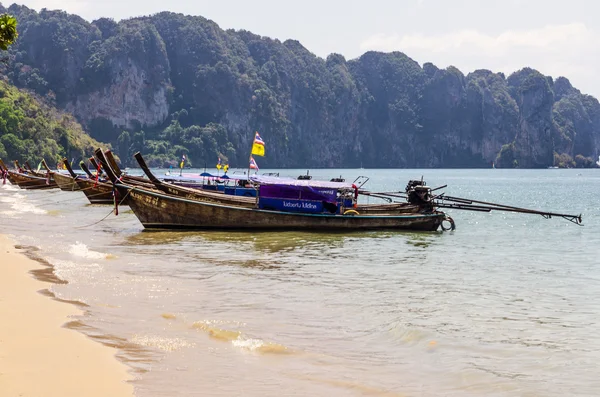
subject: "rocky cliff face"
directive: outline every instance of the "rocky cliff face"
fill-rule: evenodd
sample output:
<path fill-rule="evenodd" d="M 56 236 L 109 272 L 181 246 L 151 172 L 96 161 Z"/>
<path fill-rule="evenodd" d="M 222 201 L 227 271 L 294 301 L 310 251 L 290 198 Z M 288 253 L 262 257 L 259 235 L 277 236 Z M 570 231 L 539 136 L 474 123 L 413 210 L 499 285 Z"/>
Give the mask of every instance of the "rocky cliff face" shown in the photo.
<path fill-rule="evenodd" d="M 154 126 L 162 124 L 169 114 L 169 107 L 167 99 L 167 89 L 166 84 L 161 84 L 157 87 L 149 88 L 144 71 L 133 63 L 122 66 L 109 86 L 93 92 L 79 95 L 73 100 L 65 104 L 66 110 L 76 115 L 80 121 L 90 126 L 94 120 L 101 119 L 107 120 L 116 127 L 124 129 L 134 129 L 140 126 Z"/>
<path fill-rule="evenodd" d="M 574 89 L 565 77 L 555 80 L 527 67 L 509 77 L 482 69 L 466 75 L 455 68 L 440 69 L 428 63 L 421 66 L 404 54 L 369 52 L 350 62 L 335 53 L 322 60 L 293 40 L 281 42 L 242 31 L 222 31 L 212 20 L 169 13 L 117 22 L 103 18 L 90 24 L 76 16 L 54 11 L 35 12 L 17 5 L 8 10 L 19 18 L 21 36 L 3 70 L 13 83 L 47 96 L 78 117 L 95 138 L 114 143 L 126 161 L 132 150 L 141 150 L 158 162 L 177 161 L 183 152 L 198 163 L 211 162 L 219 155 L 234 164 L 245 164 L 254 131 L 260 131 L 267 142 L 267 157 L 259 160 L 264 167 L 447 167 L 490 167 L 493 162 L 502 167 L 547 167 L 560 159 L 561 164 L 582 166 L 600 154 L 600 107 L 597 100 Z"/>

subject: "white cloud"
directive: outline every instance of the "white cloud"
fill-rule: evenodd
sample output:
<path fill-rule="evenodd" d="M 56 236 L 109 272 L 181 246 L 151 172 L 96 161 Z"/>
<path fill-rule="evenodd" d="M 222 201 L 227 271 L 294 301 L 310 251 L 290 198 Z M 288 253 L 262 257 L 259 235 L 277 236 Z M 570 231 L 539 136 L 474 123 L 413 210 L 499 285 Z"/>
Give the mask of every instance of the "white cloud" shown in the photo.
<path fill-rule="evenodd" d="M 600 83 L 596 77 L 595 69 L 600 61 L 600 34 L 580 22 L 560 25 L 551 25 L 535 29 L 523 30 L 509 30 L 496 35 L 490 35 L 474 30 L 465 30 L 437 35 L 412 34 L 404 35 L 393 34 L 389 35 L 381 34 L 372 36 L 362 41 L 360 45 L 361 50 L 401 51 L 421 62 L 430 61 L 441 67 L 452 65 L 459 67 L 465 73 L 482 68 L 509 73 L 526 66 L 530 66 L 555 77 L 564 76 L 570 79 L 574 85 L 600 98 Z"/>
<path fill-rule="evenodd" d="M 79 14 L 84 13 L 89 10 L 90 6 L 90 1 L 82 0 L 23 0 L 18 3 L 38 11 L 44 8 L 51 10 L 64 10 L 70 13 Z"/>

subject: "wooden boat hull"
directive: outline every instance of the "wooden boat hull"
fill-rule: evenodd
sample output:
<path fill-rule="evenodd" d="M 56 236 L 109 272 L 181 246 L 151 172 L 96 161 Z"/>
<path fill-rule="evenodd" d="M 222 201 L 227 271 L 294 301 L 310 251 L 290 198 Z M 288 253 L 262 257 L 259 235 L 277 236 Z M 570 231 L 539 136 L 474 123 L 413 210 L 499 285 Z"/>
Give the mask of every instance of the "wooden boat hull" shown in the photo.
<path fill-rule="evenodd" d="M 87 179 L 79 179 L 75 179 L 75 180 L 80 189 L 86 196 L 91 204 L 114 204 L 113 189 L 113 185 L 108 183 L 102 182 L 97 182 L 93 180 Z"/>
<path fill-rule="evenodd" d="M 122 195 L 127 194 L 129 199 L 128 204 L 145 228 L 154 229 L 219 229 L 274 230 L 349 231 L 384 229 L 412 230 L 417 231 L 436 231 L 445 218 L 445 214 L 440 212 L 425 214 L 383 215 L 346 215 L 312 214 L 282 212 L 205 202 L 167 195 L 143 188 L 118 185 Z"/>
<path fill-rule="evenodd" d="M 11 183 L 16 184 L 19 188 L 23 189 L 32 190 L 41 190 L 59 188 L 55 181 L 51 178 L 37 176 L 18 173 L 13 171 L 9 171 L 9 175 L 11 179 Z"/>
<path fill-rule="evenodd" d="M 66 191 L 76 191 L 80 190 L 79 185 L 75 182 L 74 178 L 69 175 L 62 174 L 57 172 L 53 173 L 53 178 L 56 183 L 61 190 Z"/>

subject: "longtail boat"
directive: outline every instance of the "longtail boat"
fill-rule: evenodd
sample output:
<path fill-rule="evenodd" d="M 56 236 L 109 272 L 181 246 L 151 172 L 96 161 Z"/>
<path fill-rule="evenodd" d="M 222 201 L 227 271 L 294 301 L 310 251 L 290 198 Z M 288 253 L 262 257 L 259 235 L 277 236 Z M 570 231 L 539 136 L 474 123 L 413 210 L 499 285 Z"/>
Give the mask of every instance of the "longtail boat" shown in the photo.
<path fill-rule="evenodd" d="M 22 189 L 33 190 L 41 190 L 59 188 L 48 172 L 47 174 L 37 173 L 33 170 L 29 171 L 23 170 L 20 166 L 17 160 L 15 160 L 16 171 L 7 170 L 12 182 Z"/>
<path fill-rule="evenodd" d="M 79 185 L 75 181 L 74 177 L 73 177 L 67 173 L 67 174 L 62 173 L 58 171 L 52 171 L 48 166 L 44 158 L 42 161 L 42 166 L 46 169 L 48 173 L 50 173 L 53 179 L 61 190 L 66 191 L 75 191 L 80 190 Z"/>
<path fill-rule="evenodd" d="M 32 175 L 24 174 L 12 171 L 9 171 L 12 179 L 21 189 L 33 190 L 44 189 L 51 189 L 58 188 L 58 185 L 52 180 L 48 177 L 40 177 Z"/>
<path fill-rule="evenodd" d="M 91 204 L 114 204 L 113 187 L 112 183 L 106 183 L 104 179 L 97 178 L 91 173 L 83 161 L 79 165 L 88 177 L 79 176 L 74 172 L 67 159 L 63 158 L 63 163 L 79 188 L 79 190 L 83 192 Z"/>
<path fill-rule="evenodd" d="M 437 230 L 446 218 L 445 213 L 438 211 L 426 211 L 409 214 L 402 211 L 373 214 L 360 214 L 355 208 L 357 189 L 352 184 L 339 182 L 314 182 L 299 190 L 288 181 L 278 180 L 280 188 L 307 194 L 313 193 L 313 197 L 321 200 L 297 200 L 286 198 L 273 199 L 264 195 L 254 198 L 245 198 L 252 201 L 252 206 L 194 199 L 129 184 L 124 179 L 118 180 L 105 159 L 101 150 L 97 150 L 96 154 L 121 196 L 129 198 L 128 204 L 145 228 L 158 229 L 225 229 L 278 230 L 323 230 L 344 231 L 382 229 L 390 229 L 432 231 Z M 198 190 L 198 192 L 211 193 L 220 199 L 231 198 L 239 199 L 243 198 Z M 165 183 L 153 180 L 159 186 L 168 189 Z M 282 203 L 282 208 L 275 208 L 277 203 Z M 293 203 L 286 207 L 285 203 Z"/>

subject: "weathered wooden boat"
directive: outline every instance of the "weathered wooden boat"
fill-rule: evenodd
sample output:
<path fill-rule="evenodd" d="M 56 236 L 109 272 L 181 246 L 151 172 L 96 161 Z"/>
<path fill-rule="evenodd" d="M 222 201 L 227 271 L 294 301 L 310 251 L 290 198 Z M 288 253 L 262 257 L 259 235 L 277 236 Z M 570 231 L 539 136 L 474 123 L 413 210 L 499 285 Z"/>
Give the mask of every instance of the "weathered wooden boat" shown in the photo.
<path fill-rule="evenodd" d="M 10 178 L 11 183 L 16 185 L 23 189 L 32 190 L 40 190 L 59 188 L 49 174 L 38 173 L 32 170 L 28 171 L 21 168 L 17 160 L 14 161 L 16 171 L 10 170 L 4 165 L 3 168 L 6 170 L 7 178 Z"/>
<path fill-rule="evenodd" d="M 441 211 L 424 211 L 420 213 L 407 213 L 390 209 L 385 213 L 374 214 L 360 214 L 355 208 L 357 190 L 352 184 L 335 182 L 312 182 L 300 189 L 283 180 L 277 180 L 279 189 L 293 190 L 305 195 L 313 193 L 313 200 L 270 197 L 264 192 L 256 198 L 244 198 L 253 201 L 252 206 L 188 198 L 126 183 L 126 178 L 118 180 L 103 157 L 103 153 L 96 151 L 97 156 L 121 195 L 129 197 L 128 204 L 145 228 L 154 229 L 222 229 L 271 230 L 288 230 L 343 231 L 385 229 L 436 231 L 447 216 Z M 159 186 L 168 191 L 168 185 L 158 180 L 150 173 L 149 177 Z M 220 199 L 229 198 L 241 199 L 241 197 L 198 191 L 204 193 L 211 193 Z M 267 181 L 255 179 L 254 182 L 260 185 L 267 185 Z"/>
<path fill-rule="evenodd" d="M 411 214 L 390 212 L 377 215 L 362 215 L 354 210 L 348 210 L 341 214 L 321 212 L 317 213 L 295 212 L 267 209 L 242 207 L 238 205 L 229 205 L 191 200 L 141 188 L 125 186 L 131 199 L 128 204 L 145 228 L 188 229 L 240 229 L 263 230 L 319 230 L 342 231 L 382 229 L 436 231 L 447 216 L 442 212 L 421 213 Z"/>
<path fill-rule="evenodd" d="M 58 185 L 51 179 L 49 175 L 46 177 L 42 177 L 8 170 L 9 174 L 14 182 L 18 186 L 22 189 L 33 190 L 41 190 L 58 188 Z"/>
<path fill-rule="evenodd" d="M 42 161 L 42 165 L 51 176 L 58 186 L 62 191 L 77 191 L 81 189 L 73 177 L 67 173 L 62 173 L 59 171 L 52 171 L 48 166 L 44 158 Z"/>
<path fill-rule="evenodd" d="M 83 162 L 79 163 L 81 167 L 88 176 L 89 177 L 84 177 L 75 173 L 66 158 L 64 158 L 63 163 L 67 169 L 67 170 L 75 182 L 78 186 L 80 191 L 84 193 L 91 205 L 92 204 L 114 204 L 113 188 L 113 184 L 102 179 L 100 177 L 96 179 Z"/>
<path fill-rule="evenodd" d="M 67 174 L 65 174 L 60 172 L 56 172 L 52 175 L 55 181 L 61 190 L 66 191 L 78 191 L 81 189 L 73 177 Z"/>

